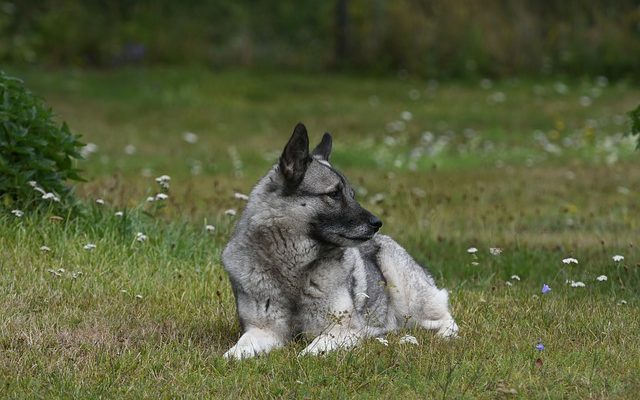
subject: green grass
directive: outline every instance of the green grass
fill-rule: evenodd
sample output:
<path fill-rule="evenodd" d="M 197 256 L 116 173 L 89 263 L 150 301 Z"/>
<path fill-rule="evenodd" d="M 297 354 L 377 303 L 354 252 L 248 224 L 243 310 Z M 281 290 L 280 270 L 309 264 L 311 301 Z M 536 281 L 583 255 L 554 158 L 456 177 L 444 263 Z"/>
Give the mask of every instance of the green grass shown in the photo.
<path fill-rule="evenodd" d="M 75 188 L 89 208 L 84 217 L 57 221 L 46 211 L 17 218 L 5 210 L 0 215 L 0 393 L 3 398 L 175 398 L 399 398 L 634 398 L 640 387 L 639 297 L 640 283 L 640 205 L 638 195 L 640 164 L 632 142 L 617 135 L 627 129 L 619 118 L 640 99 L 640 89 L 628 83 L 567 82 L 568 94 L 556 93 L 555 82 L 498 81 L 488 90 L 475 83 L 429 85 L 423 81 L 379 80 L 342 76 L 286 75 L 175 69 L 96 72 L 16 70 L 87 141 L 99 146 L 81 165 L 90 181 Z M 371 339 L 358 348 L 319 358 L 297 358 L 306 343 L 298 342 L 253 361 L 227 362 L 220 357 L 240 335 L 233 298 L 218 256 L 236 220 L 223 211 L 243 208 L 233 193 L 246 192 L 276 159 L 296 121 L 306 122 L 315 142 L 325 129 L 334 132 L 334 165 L 343 170 L 358 190 L 361 203 L 384 219 L 383 232 L 392 235 L 432 271 L 440 286 L 450 288 L 453 311 L 462 331 L 460 339 L 446 343 L 423 331 L 402 331 L 388 336 L 389 347 Z M 164 173 L 172 177 L 168 200 L 161 204 L 144 202 L 160 190 L 153 178 Z M 402 131 L 388 132 L 387 123 L 401 119 L 404 110 L 413 114 Z M 417 336 L 420 346 L 398 345 L 398 339 L 407 332 Z M 533 131 L 539 130 L 561 151 L 545 149 Z M 181 136 L 186 130 L 198 133 L 198 144 L 187 144 Z M 497 104 L 487 98 L 503 91 L 507 100 Z M 446 136 L 447 144 L 437 153 L 432 143 Z M 567 266 L 560 260 L 570 256 L 579 259 L 579 265 Z M 586 288 L 571 288 L 565 280 L 584 281 Z M 592 105 L 580 106 L 581 95 L 592 95 Z M 500 256 L 489 255 L 489 246 L 504 249 Z M 425 130 L 434 133 L 432 142 L 422 141 Z M 135 241 L 137 231 L 149 236 L 146 242 Z M 134 155 L 124 153 L 127 144 L 137 147 Z M 610 259 L 616 253 L 626 256 L 619 264 Z M 476 257 L 466 252 L 472 245 L 480 249 Z M 87 242 L 97 245 L 94 251 L 83 250 Z M 216 225 L 215 233 L 205 231 L 205 224 Z M 421 94 L 415 101 L 408 94 L 414 89 Z M 542 296 L 544 282 L 553 290 Z M 534 349 L 540 339 L 546 350 Z M 106 205 L 93 204 L 100 197 Z"/>

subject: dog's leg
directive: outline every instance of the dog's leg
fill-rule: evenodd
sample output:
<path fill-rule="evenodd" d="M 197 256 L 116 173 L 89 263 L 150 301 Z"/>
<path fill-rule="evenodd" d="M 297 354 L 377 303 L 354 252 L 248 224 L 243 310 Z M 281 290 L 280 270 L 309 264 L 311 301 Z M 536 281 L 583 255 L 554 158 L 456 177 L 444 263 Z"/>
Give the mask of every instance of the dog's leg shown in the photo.
<path fill-rule="evenodd" d="M 340 348 L 345 349 L 356 346 L 359 342 L 365 331 L 361 328 L 359 330 L 354 315 L 354 307 L 353 302 L 349 293 L 345 291 L 326 296 L 332 300 L 327 315 L 327 325 L 322 333 L 319 334 L 300 354 L 301 356 L 308 355 L 320 355 Z"/>
<path fill-rule="evenodd" d="M 284 346 L 290 338 L 290 315 L 288 309 L 277 302 L 275 298 L 257 299 L 236 287 L 236 296 L 238 313 L 244 332 L 236 344 L 223 355 L 226 359 L 244 359 L 267 353 L 275 348 Z"/>
<path fill-rule="evenodd" d="M 400 326 L 404 323 L 410 326 L 420 326 L 426 329 L 435 330 L 439 336 L 450 338 L 457 336 L 458 327 L 449 311 L 448 292 L 444 289 L 438 289 L 432 277 L 399 245 L 389 237 L 381 235 L 375 238 L 380 247 L 377 257 L 378 264 L 387 283 L 393 309 Z"/>

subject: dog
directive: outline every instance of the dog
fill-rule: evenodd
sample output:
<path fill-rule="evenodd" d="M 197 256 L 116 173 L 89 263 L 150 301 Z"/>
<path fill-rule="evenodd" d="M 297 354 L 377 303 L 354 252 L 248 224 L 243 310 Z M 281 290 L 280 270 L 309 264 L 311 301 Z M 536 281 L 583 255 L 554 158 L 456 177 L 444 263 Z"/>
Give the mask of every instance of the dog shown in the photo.
<path fill-rule="evenodd" d="M 309 152 L 309 140 L 305 125 L 298 123 L 279 160 L 251 191 L 248 202 L 222 255 L 222 261 L 230 279 L 235 298 L 238 316 L 243 333 L 235 345 L 223 355 L 228 359 L 240 359 L 257 356 L 283 346 L 293 339 L 302 335 L 312 340 L 300 355 L 323 354 L 341 348 L 353 347 L 364 338 L 379 336 L 399 328 L 417 326 L 436 331 L 442 337 L 455 337 L 459 329 L 449 311 L 448 291 L 437 288 L 430 274 L 390 237 L 377 233 L 382 224 L 381 220 L 359 204 L 346 178 L 329 163 L 333 137 L 326 132 L 314 151 Z"/>

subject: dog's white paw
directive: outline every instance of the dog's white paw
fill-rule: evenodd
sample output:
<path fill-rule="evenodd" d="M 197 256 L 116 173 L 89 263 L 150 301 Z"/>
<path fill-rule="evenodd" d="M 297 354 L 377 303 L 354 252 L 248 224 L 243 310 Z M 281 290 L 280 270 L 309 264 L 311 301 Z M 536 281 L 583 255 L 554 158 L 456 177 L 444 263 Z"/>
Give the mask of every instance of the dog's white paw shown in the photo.
<path fill-rule="evenodd" d="M 458 337 L 458 331 L 459 329 L 456 323 L 453 319 L 443 321 L 441 326 L 437 332 L 437 336 L 438 335 L 444 338 L 451 339 Z"/>
<path fill-rule="evenodd" d="M 315 355 L 323 355 L 341 348 L 345 349 L 353 347 L 358 343 L 359 339 L 357 335 L 350 333 L 346 333 L 334 334 L 328 333 L 317 336 L 298 356 Z"/>
<path fill-rule="evenodd" d="M 236 344 L 223 355 L 224 358 L 229 359 L 236 359 L 238 360 L 255 357 L 263 353 L 267 353 L 274 348 L 282 345 L 275 335 L 271 332 L 259 329 L 250 329 L 242 335 Z"/>

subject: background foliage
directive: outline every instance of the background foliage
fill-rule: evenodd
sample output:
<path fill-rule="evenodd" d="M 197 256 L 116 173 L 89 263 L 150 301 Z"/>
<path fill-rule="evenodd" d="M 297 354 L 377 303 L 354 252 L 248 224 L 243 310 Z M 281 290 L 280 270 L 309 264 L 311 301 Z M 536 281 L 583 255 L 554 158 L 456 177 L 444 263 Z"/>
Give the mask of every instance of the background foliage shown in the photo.
<path fill-rule="evenodd" d="M 73 160 L 81 158 L 79 151 L 81 144 L 76 136 L 71 133 L 65 122 L 59 125 L 55 122 L 53 113 L 23 85 L 21 80 L 10 77 L 0 70 L 0 204 L 11 207 L 27 207 L 31 204 L 43 204 L 34 202 L 35 198 L 52 202 L 64 204 L 70 189 L 64 184 L 67 179 L 81 180 Z"/>
<path fill-rule="evenodd" d="M 609 77 L 638 76 L 640 62 L 640 5 L 634 0 L 604 1 L 549 1 L 521 0 L 509 2 L 494 0 L 479 2 L 468 0 L 342 0 L 323 2 L 225 0 L 181 2 L 166 0 L 151 1 L 47 0 L 11 0 L 0 3 L 0 36 L 7 38 L 0 43 L 0 60 L 15 63 L 35 63 L 48 65 L 113 66 L 132 63 L 155 64 L 204 64 L 214 66 L 284 67 L 299 70 L 352 69 L 360 72 L 381 73 L 403 71 L 426 77 L 500 77 L 516 75 L 605 75 Z"/>

